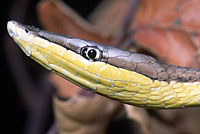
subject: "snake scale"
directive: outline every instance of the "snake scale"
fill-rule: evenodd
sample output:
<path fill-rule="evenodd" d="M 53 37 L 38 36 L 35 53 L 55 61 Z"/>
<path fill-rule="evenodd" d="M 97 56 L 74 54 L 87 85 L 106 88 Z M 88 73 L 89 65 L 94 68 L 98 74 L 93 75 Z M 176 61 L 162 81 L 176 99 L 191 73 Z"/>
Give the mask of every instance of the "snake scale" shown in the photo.
<path fill-rule="evenodd" d="M 127 104 L 148 108 L 159 108 L 164 109 L 189 107 L 194 106 L 200 106 L 200 68 L 188 68 L 158 63 L 155 58 L 146 55 L 123 50 L 114 47 L 108 46 L 87 40 L 79 39 L 68 36 L 61 35 L 42 30 L 31 26 L 24 25 L 15 21 L 9 21 L 7 25 L 8 33 L 24 52 L 28 56 L 35 60 L 47 69 L 56 73 L 66 79 L 85 89 L 90 90 L 96 93 Z"/>

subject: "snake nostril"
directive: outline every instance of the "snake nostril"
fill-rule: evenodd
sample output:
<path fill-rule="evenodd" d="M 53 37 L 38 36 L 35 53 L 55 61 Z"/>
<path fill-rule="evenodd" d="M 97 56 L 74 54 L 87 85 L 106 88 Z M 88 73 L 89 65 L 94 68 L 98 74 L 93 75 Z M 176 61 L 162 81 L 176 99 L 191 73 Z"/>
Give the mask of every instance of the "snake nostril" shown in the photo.
<path fill-rule="evenodd" d="M 27 34 L 29 32 L 26 28 L 25 31 Z"/>

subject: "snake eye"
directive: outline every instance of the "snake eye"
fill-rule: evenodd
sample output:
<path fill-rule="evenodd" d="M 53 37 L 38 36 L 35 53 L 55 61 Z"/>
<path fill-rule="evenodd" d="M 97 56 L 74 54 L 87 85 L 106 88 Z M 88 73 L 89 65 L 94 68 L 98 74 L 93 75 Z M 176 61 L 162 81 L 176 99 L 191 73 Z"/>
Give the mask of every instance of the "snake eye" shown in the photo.
<path fill-rule="evenodd" d="M 96 61 L 96 60 L 100 60 L 101 56 L 101 53 L 99 49 L 94 47 L 83 47 L 81 50 L 81 55 L 85 58 L 89 60 Z"/>

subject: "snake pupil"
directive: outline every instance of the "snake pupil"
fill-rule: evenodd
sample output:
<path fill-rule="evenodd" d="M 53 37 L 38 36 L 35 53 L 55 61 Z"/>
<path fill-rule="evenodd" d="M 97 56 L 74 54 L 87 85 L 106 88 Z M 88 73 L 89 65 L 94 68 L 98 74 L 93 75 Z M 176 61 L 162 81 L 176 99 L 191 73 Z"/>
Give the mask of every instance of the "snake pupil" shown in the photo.
<path fill-rule="evenodd" d="M 94 59 L 95 59 L 97 52 L 93 49 L 92 49 L 88 51 L 88 54 L 89 58 Z"/>

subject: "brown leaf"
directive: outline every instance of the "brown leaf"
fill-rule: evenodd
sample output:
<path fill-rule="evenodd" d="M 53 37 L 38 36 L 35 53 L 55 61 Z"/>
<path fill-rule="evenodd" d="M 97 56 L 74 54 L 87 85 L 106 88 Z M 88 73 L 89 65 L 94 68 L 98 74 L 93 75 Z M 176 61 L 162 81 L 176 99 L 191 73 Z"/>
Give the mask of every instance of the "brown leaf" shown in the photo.
<path fill-rule="evenodd" d="M 170 2 L 167 0 L 159 1 L 161 0 L 142 0 L 137 13 L 135 20 L 131 26 L 135 33 L 132 38 L 138 43 L 154 53 L 168 62 L 172 64 L 191 67 L 199 67 L 195 58 L 196 51 L 199 46 L 200 24 L 200 14 L 197 12 L 200 11 L 200 1 L 196 0 L 185 1 L 183 0 L 171 0 Z"/>
<path fill-rule="evenodd" d="M 70 133 L 71 134 L 105 134 L 108 125 L 110 121 L 110 120 L 122 106 L 121 104 L 115 101 L 112 101 L 106 98 L 102 97 L 98 95 L 89 96 L 89 97 L 78 94 L 70 98 L 69 100 L 65 101 L 59 100 L 58 98 L 54 97 L 54 104 L 56 119 L 58 123 L 59 133 L 62 134 Z"/>
<path fill-rule="evenodd" d="M 151 127 L 150 122 L 150 117 L 149 117 L 147 112 L 146 109 L 138 107 L 134 107 L 129 105 L 125 105 L 125 107 L 127 114 L 128 118 L 129 118 L 136 121 L 140 124 L 142 133 L 144 134 L 148 134 L 152 133 L 150 131 L 150 125 Z"/>
<path fill-rule="evenodd" d="M 81 88 L 70 82 L 61 77 L 54 73 L 50 73 L 50 79 L 55 86 L 57 90 L 56 89 L 56 93 L 59 97 L 64 98 L 68 98 L 80 92 Z"/>
<path fill-rule="evenodd" d="M 63 34 L 72 36 L 78 38 L 86 39 L 91 40 L 102 43 L 107 43 L 110 41 L 111 37 L 105 35 L 98 30 L 94 27 L 84 20 L 78 15 L 70 8 L 65 5 L 62 1 L 56 1 L 48 0 L 50 1 L 43 0 L 38 4 L 38 8 L 37 8 L 39 20 L 41 21 L 41 23 L 44 27 L 46 29 L 50 31 Z"/>
<path fill-rule="evenodd" d="M 104 32 L 109 35 L 116 36 L 116 34 L 118 34 L 124 18 L 127 12 L 127 8 L 129 3 L 130 3 L 130 0 L 103 0 L 97 8 L 93 11 L 89 17 L 89 22 L 93 24 L 96 27 Z"/>
<path fill-rule="evenodd" d="M 196 47 L 193 45 L 191 45 L 192 43 L 187 33 L 182 32 L 174 29 L 165 31 L 161 30 L 163 29 L 153 28 L 147 28 L 143 29 L 141 28 L 134 36 L 135 40 L 146 48 L 152 51 L 157 55 L 158 55 L 169 62 L 170 63 L 175 65 L 190 66 L 190 67 L 193 66 L 193 67 L 197 66 L 197 64 L 195 58 Z"/>

